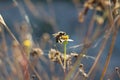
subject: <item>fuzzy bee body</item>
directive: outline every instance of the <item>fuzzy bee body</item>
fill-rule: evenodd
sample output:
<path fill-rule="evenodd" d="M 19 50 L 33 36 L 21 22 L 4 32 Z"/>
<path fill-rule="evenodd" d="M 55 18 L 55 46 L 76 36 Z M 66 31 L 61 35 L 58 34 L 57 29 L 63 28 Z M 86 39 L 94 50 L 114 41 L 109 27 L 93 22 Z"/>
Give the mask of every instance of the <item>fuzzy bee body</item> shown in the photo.
<path fill-rule="evenodd" d="M 69 39 L 69 35 L 66 35 L 66 33 L 62 31 L 59 31 L 59 32 L 52 35 L 56 38 L 56 43 L 63 43 L 65 41 L 74 41 L 71 39 Z"/>
<path fill-rule="evenodd" d="M 63 42 L 62 37 L 64 35 L 66 35 L 66 33 L 62 31 L 59 32 L 52 35 L 56 38 L 56 43 L 62 43 Z"/>

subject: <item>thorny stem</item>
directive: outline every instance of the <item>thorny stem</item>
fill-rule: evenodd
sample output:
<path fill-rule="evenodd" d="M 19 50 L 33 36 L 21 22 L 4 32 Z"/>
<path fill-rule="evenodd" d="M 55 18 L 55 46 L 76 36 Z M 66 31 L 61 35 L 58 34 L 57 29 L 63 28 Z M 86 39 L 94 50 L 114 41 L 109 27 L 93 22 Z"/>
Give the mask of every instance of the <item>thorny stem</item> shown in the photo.
<path fill-rule="evenodd" d="M 112 35 L 112 40 L 111 44 L 108 55 L 106 59 L 105 65 L 103 70 L 102 73 L 100 80 L 104 80 L 103 79 L 107 70 L 108 64 L 109 66 L 110 59 L 112 55 L 112 53 L 114 46 L 117 35 L 118 31 L 117 28 L 114 32 L 113 37 Z"/>
<path fill-rule="evenodd" d="M 66 69 L 66 47 L 68 42 L 66 41 L 63 42 L 64 46 L 64 73 Z"/>

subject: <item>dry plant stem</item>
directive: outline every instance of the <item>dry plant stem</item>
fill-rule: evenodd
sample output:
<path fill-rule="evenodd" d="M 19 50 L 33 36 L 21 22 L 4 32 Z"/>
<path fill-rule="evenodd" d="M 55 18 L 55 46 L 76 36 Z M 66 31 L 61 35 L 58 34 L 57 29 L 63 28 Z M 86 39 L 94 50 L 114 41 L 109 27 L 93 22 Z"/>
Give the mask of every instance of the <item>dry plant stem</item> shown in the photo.
<path fill-rule="evenodd" d="M 104 49 L 103 47 L 104 47 L 111 32 L 114 26 L 114 25 L 118 19 L 120 17 L 117 17 L 114 21 L 113 23 L 112 11 L 111 13 L 111 8 L 110 6 L 108 10 L 107 8 L 109 7 L 106 8 L 108 15 L 109 16 L 107 16 L 110 23 L 111 23 L 110 26 L 111 26 L 109 30 L 108 28 L 109 31 L 106 33 L 105 37 L 107 38 L 104 38 L 103 43 L 101 47 L 99 53 L 98 51 L 98 56 L 97 56 L 95 61 L 93 65 L 88 73 L 88 76 L 90 76 L 90 75 L 95 67 L 96 67 L 97 63 L 98 59 L 99 61 L 100 56 L 102 53 Z M 109 1 L 110 1 L 111 0 L 109 0 Z"/>
<path fill-rule="evenodd" d="M 8 56 L 7 51 L 8 53 L 7 46 L 5 37 L 4 30 L 5 29 L 2 29 L 1 33 L 2 41 L 2 45 L 1 43 L 2 47 L 2 51 L 4 54 L 3 58 L 5 58 L 5 61 L 10 65 L 11 69 L 12 67 L 11 68 L 12 63 Z M 4 74 L 7 75 L 9 77 L 10 77 L 11 80 L 10 74 L 6 74 Z M 2 28 L 1 25 L 0 27 Z M 7 71 L 5 72 L 7 73 Z M 5 64 L 5 66 L 6 66 L 6 65 Z"/>
<path fill-rule="evenodd" d="M 73 80 L 77 80 L 78 74 L 79 76 L 79 70 L 75 75 Z"/>
<path fill-rule="evenodd" d="M 120 72 L 118 71 L 117 70 L 117 74 L 120 79 Z"/>
<path fill-rule="evenodd" d="M 81 61 L 81 60 L 83 57 L 84 54 L 85 56 L 85 52 L 87 48 L 83 48 L 81 52 L 78 56 L 76 62 L 75 61 L 74 65 L 66 76 L 65 79 L 66 80 L 70 80 L 72 74 L 76 69 L 79 65 Z"/>
<path fill-rule="evenodd" d="M 38 64 L 39 61 L 36 61 L 36 60 L 34 62 L 32 62 L 32 64 L 30 64 L 30 67 L 31 67 L 32 71 L 34 71 L 35 76 L 38 78 L 38 80 L 42 80 L 44 76 L 47 76 L 47 73 L 44 71 L 44 73 L 42 73 L 40 77 L 38 73 L 40 70 L 44 70 L 43 66 L 41 64 Z M 37 68 L 38 71 L 35 70 L 35 67 Z M 41 57 L 37 59 L 38 60 L 41 59 Z M 48 80 L 48 79 L 45 79 L 45 80 Z M 42 74 L 44 74 L 42 75 Z M 43 76 L 43 75 L 45 75 Z M 43 57 L 43 56 L 42 56 Z M 47 61 L 48 62 L 48 61 Z M 37 63 L 36 63 L 37 62 Z M 46 63 L 47 64 L 47 63 Z M 47 66 L 48 66 L 48 65 Z M 46 77 L 47 78 L 47 77 Z"/>
<path fill-rule="evenodd" d="M 0 75 L 2 73 L 4 75 L 4 79 L 8 79 L 10 77 L 11 80 L 11 78 L 6 68 L 6 62 L 8 63 L 6 59 L 6 57 L 8 59 L 8 57 L 6 55 L 7 54 L 7 50 L 5 48 L 7 45 L 6 45 L 6 40 L 5 40 L 4 31 L 2 31 L 1 36 L 2 37 L 2 42 L 0 43 L 0 45 L 3 45 L 4 46 L 1 51 L 0 54 L 2 55 L 0 56 L 0 68 L 2 68 L 0 69 Z M 1 27 L 1 26 L 0 26 Z M 2 54 L 1 53 L 2 53 Z M 5 54 L 5 55 L 4 54 Z"/>
<path fill-rule="evenodd" d="M 115 19 L 113 23 L 112 21 L 112 24 L 109 30 L 105 35 L 104 39 L 99 52 L 98 53 L 98 54 L 93 65 L 88 73 L 88 75 L 89 77 L 96 66 L 99 59 L 104 49 L 108 39 L 114 27 L 114 25 L 119 18 L 120 16 L 119 14 Z"/>
<path fill-rule="evenodd" d="M 12 38 L 18 43 L 19 47 L 23 53 L 22 53 L 23 56 L 25 60 L 27 60 L 28 64 L 31 64 L 29 62 L 26 58 L 24 54 L 23 55 L 24 51 L 20 44 L 14 35 L 8 27 L 9 26 L 5 25 L 4 26 L 9 33 Z M 31 66 L 32 69 L 39 79 L 40 80 L 41 80 L 40 76 L 39 75 L 35 70 L 35 68 L 34 70 Z M 28 72 L 28 71 L 27 70 L 27 72 Z"/>
<path fill-rule="evenodd" d="M 112 41 L 111 44 L 108 55 L 106 59 L 105 65 L 103 70 L 102 73 L 100 80 L 103 80 L 104 77 L 108 67 L 110 61 L 111 55 L 112 57 L 112 53 L 114 46 L 117 35 L 118 31 L 117 29 L 113 31 L 115 32 L 114 33 L 112 37 Z"/>
<path fill-rule="evenodd" d="M 3 28 L 1 34 L 2 38 L 2 42 L 3 50 L 2 48 L 4 55 L 5 53 L 4 59 L 5 57 L 8 64 L 9 64 L 12 69 L 12 67 L 13 64 L 9 58 L 9 56 L 7 54 L 8 50 L 7 52 L 7 46 L 5 37 L 4 30 Z"/>
<path fill-rule="evenodd" d="M 81 2 L 78 0 L 72 0 L 73 4 L 74 2 L 75 7 L 77 10 L 78 13 L 80 11 L 82 6 L 79 4 Z"/>
<path fill-rule="evenodd" d="M 8 26 L 3 24 L 6 29 L 12 38 L 20 45 L 18 41 L 14 35 L 8 27 Z"/>
<path fill-rule="evenodd" d="M 61 67 L 62 65 L 62 67 L 64 71 L 64 66 L 60 57 L 58 55 L 58 60 L 59 60 Z"/>
<path fill-rule="evenodd" d="M 100 57 L 105 47 L 106 43 L 108 39 L 108 37 L 104 39 L 101 46 L 100 51 L 99 51 L 94 63 L 89 72 L 88 71 L 88 76 L 90 76 L 92 72 L 95 68 Z"/>
<path fill-rule="evenodd" d="M 17 0 L 12 0 L 14 1 L 14 5 L 15 3 L 17 7 L 18 7 L 19 11 L 21 14 L 21 16 L 25 17 L 26 13 L 22 6 L 22 5 L 19 4 Z"/>
<path fill-rule="evenodd" d="M 87 43 L 88 44 L 87 48 L 85 47 L 83 48 L 75 63 L 73 67 L 69 72 L 66 77 L 65 80 L 70 80 L 70 77 L 80 63 L 80 62 L 83 57 L 83 55 L 87 54 L 83 52 L 85 52 L 86 51 L 89 46 L 90 48 L 90 44 L 86 42 L 88 41 L 88 38 L 90 35 L 93 28 L 94 16 L 96 12 L 97 11 L 95 11 L 92 18 L 93 18 L 90 23 L 90 26 L 86 35 L 84 39 L 84 44 L 86 44 Z M 94 40 L 93 39 L 93 41 L 94 41 Z"/>
<path fill-rule="evenodd" d="M 86 49 L 86 47 L 83 48 L 76 61 L 73 67 L 69 72 L 66 77 L 65 80 L 70 80 L 72 74 L 76 69 L 80 63 L 81 60 L 84 54 L 83 54 L 87 49 L 87 48 L 91 47 L 89 45 Z M 98 33 L 97 33 L 96 37 L 94 34 L 94 36 L 91 43 L 99 36 L 101 32 L 100 32 Z M 93 72 L 93 70 L 95 66 L 94 65 L 92 69 L 91 67 L 91 70 L 90 72 L 89 70 L 88 77 L 91 73 L 92 70 Z M 109 32 L 108 30 L 106 37 L 107 36 L 110 37 L 108 36 L 112 30 L 112 27 Z M 107 39 L 105 37 L 104 39 L 103 41 L 105 42 L 103 43 L 104 45 L 102 46 L 104 47 L 105 44 L 104 44 L 105 43 L 107 42 L 104 41 L 105 40 Z M 114 22 L 115 23 L 119 17 L 119 15 Z M 85 42 L 87 38 L 85 36 Z M 101 53 L 102 53 L 102 51 L 98 52 Z M 97 62 L 96 60 L 96 62 L 95 65 Z M 87 36 L 87 35 L 86 34 L 86 36 Z M 102 47 L 101 46 L 101 48 L 102 48 Z M 100 57 L 100 56 L 99 55 L 99 57 Z M 103 49 L 104 49 L 104 48 L 103 48 Z"/>
<path fill-rule="evenodd" d="M 93 26 L 95 21 L 94 17 L 95 18 L 96 11 L 95 10 L 92 16 L 92 18 L 90 22 L 88 31 L 86 37 L 89 38 L 91 34 L 93 31 L 92 31 L 94 26 Z"/>
<path fill-rule="evenodd" d="M 120 68 L 118 67 L 116 67 L 116 71 L 119 78 L 120 78 Z"/>
<path fill-rule="evenodd" d="M 30 65 L 31 69 L 32 69 L 39 80 L 42 80 L 38 73 L 37 72 L 31 64 Z"/>
<path fill-rule="evenodd" d="M 2 44 L 1 44 L 3 48 L 2 50 L 3 50 L 4 55 L 8 57 L 7 54 L 7 48 L 5 36 L 4 31 L 4 30 L 3 28 L 1 34 L 2 40 Z M 0 27 L 1 27 L 1 26 L 0 25 Z"/>
<path fill-rule="evenodd" d="M 89 25 L 88 30 L 84 39 L 84 44 L 87 45 L 88 43 L 88 47 L 90 43 L 88 42 L 89 40 L 87 39 L 89 39 L 93 29 L 94 21 L 94 16 L 96 12 L 95 10 L 92 16 L 92 18 L 89 24 L 90 26 Z"/>
<path fill-rule="evenodd" d="M 21 49 L 23 58 L 28 62 L 24 54 L 23 55 L 24 52 L 21 46 L 20 45 L 20 44 L 14 35 L 11 31 L 5 23 L 5 25 L 3 24 L 5 28 L 13 39 L 19 44 L 19 48 Z M 28 74 L 29 76 L 29 72 L 27 67 L 24 72 L 26 76 Z M 25 77 L 29 79 L 29 77 L 27 76 Z M 27 64 L 27 66 L 28 66 L 28 65 Z"/>
<path fill-rule="evenodd" d="M 16 38 L 13 34 L 8 27 L 8 26 L 5 25 L 5 27 L 13 39 L 19 44 L 20 48 L 21 48 L 20 44 Z M 38 78 L 40 80 L 41 80 L 41 79 L 39 75 L 29 62 L 29 61 L 27 62 L 31 65 L 30 66 Z M 27 60 L 24 55 L 22 56 Z M 23 51 L 23 50 L 22 49 L 22 51 Z"/>

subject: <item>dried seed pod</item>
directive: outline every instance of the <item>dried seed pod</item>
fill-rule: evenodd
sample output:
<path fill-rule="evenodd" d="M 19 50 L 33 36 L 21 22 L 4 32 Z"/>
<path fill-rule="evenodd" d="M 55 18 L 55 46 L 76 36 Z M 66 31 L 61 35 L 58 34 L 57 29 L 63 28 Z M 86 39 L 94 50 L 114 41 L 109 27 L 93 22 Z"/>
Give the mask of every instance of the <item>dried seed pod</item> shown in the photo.
<path fill-rule="evenodd" d="M 82 69 L 83 69 L 83 64 L 80 64 L 79 68 Z"/>
<path fill-rule="evenodd" d="M 86 16 L 82 13 L 84 12 L 80 12 L 78 16 L 78 18 L 79 22 L 83 22 L 85 17 Z"/>
<path fill-rule="evenodd" d="M 115 70 L 118 71 L 119 69 L 119 67 L 115 67 Z"/>
<path fill-rule="evenodd" d="M 120 12 L 120 2 L 117 0 L 116 0 L 114 4 L 113 13 L 113 15 L 118 15 Z"/>
<path fill-rule="evenodd" d="M 120 68 L 119 67 L 115 67 L 116 72 L 119 78 L 120 78 Z"/>
<path fill-rule="evenodd" d="M 104 17 L 96 15 L 95 20 L 96 20 L 99 25 L 100 23 L 100 25 L 104 23 Z"/>
<path fill-rule="evenodd" d="M 58 51 L 54 49 L 51 49 L 49 52 L 48 56 L 51 61 L 58 61 L 58 57 L 57 56 L 61 57 L 59 56 L 62 54 Z"/>
<path fill-rule="evenodd" d="M 89 76 L 85 73 L 84 69 L 84 65 L 82 64 L 80 64 L 79 69 L 80 73 L 86 78 Z"/>
<path fill-rule="evenodd" d="M 94 8 L 92 4 L 90 3 L 86 3 L 85 2 L 84 7 L 91 9 L 93 9 Z"/>
<path fill-rule="evenodd" d="M 76 53 L 71 53 L 71 56 L 76 57 L 78 57 L 78 54 Z"/>
<path fill-rule="evenodd" d="M 43 40 L 47 42 L 50 38 L 50 35 L 48 33 L 44 33 L 42 36 Z"/>
<path fill-rule="evenodd" d="M 35 57 L 36 56 L 41 57 L 39 56 L 43 55 L 43 51 L 39 48 L 33 48 L 30 54 L 31 54 L 31 56 Z"/>

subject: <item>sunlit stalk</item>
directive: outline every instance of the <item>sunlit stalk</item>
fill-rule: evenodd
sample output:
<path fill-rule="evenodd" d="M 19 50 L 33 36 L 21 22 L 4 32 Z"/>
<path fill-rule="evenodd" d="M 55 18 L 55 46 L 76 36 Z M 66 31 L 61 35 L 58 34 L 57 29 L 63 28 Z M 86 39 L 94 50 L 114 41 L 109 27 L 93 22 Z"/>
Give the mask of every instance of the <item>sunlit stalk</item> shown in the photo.
<path fill-rule="evenodd" d="M 69 42 L 65 41 L 64 41 L 63 45 L 64 43 L 64 72 L 66 69 L 66 48 L 67 50 L 66 46 L 67 48 L 67 43 Z"/>

